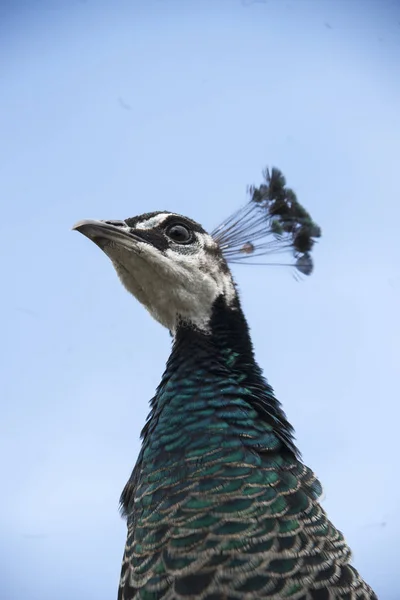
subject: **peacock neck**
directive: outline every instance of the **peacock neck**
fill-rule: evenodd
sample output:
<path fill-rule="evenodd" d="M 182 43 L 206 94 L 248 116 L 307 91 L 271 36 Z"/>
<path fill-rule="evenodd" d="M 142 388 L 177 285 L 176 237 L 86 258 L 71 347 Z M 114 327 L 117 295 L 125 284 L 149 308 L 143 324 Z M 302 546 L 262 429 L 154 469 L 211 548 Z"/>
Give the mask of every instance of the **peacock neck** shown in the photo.
<path fill-rule="evenodd" d="M 215 302 L 210 322 L 210 331 L 206 334 L 183 323 L 178 329 L 162 380 L 152 401 L 150 418 L 143 432 L 144 443 L 154 443 L 160 433 L 176 437 L 170 431 L 178 426 L 181 430 L 176 442 L 178 448 L 184 438 L 184 444 L 191 444 L 191 432 L 196 431 L 196 438 L 200 433 L 200 423 L 206 438 L 208 430 L 216 426 L 226 427 L 226 435 L 232 435 L 231 424 L 238 421 L 238 415 L 242 415 L 249 428 L 258 427 L 257 422 L 264 421 L 267 429 L 273 430 L 289 451 L 297 453 L 293 440 L 292 430 L 280 405 L 255 360 L 248 327 L 238 299 L 234 307 L 227 307 L 222 296 Z"/>
<path fill-rule="evenodd" d="M 248 326 L 238 299 L 233 307 L 227 307 L 221 295 L 214 304 L 209 325 L 209 331 L 205 333 L 193 328 L 189 325 L 183 324 L 178 328 L 170 358 L 167 365 L 167 372 L 178 356 L 185 363 L 190 362 L 202 365 L 204 359 L 204 366 L 211 374 L 223 370 L 225 378 L 228 374 L 239 382 L 249 379 L 255 381 L 260 378 L 261 373 L 255 359 Z"/>
<path fill-rule="evenodd" d="M 183 324 L 178 329 L 164 374 L 151 404 L 151 411 L 142 433 L 142 448 L 134 471 L 121 497 L 123 514 L 128 514 L 134 497 L 141 498 L 149 486 L 163 494 L 167 488 L 180 482 L 213 475 L 224 462 L 241 461 L 246 455 L 246 463 L 258 465 L 261 454 L 272 453 L 274 465 L 286 459 L 283 455 L 289 454 L 291 460 L 299 455 L 293 440 L 293 431 L 272 389 L 263 377 L 255 360 L 247 324 L 238 301 L 233 309 L 226 306 L 222 297 L 215 304 L 210 324 L 210 332 L 206 334 Z M 169 489 L 168 494 L 176 493 Z"/>

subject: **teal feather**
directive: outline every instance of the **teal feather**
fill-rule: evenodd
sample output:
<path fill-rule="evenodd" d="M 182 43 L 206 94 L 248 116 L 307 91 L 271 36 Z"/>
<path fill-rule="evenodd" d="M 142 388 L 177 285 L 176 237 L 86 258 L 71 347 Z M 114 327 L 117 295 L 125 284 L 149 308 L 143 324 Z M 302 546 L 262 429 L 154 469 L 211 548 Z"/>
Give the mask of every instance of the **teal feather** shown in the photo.
<path fill-rule="evenodd" d="M 351 555 L 342 535 L 329 521 L 318 501 L 321 494 L 321 485 L 311 470 L 302 463 L 293 439 L 292 428 L 254 359 L 246 322 L 240 309 L 229 315 L 222 301 L 214 307 L 212 335 L 204 335 L 184 326 L 178 333 L 164 375 L 151 405 L 151 413 L 142 434 L 143 446 L 136 466 L 121 498 L 123 511 L 127 518 L 128 534 L 121 576 L 120 600 L 194 598 L 209 600 L 217 599 L 366 600 L 377 600 L 376 596 L 349 563 Z"/>

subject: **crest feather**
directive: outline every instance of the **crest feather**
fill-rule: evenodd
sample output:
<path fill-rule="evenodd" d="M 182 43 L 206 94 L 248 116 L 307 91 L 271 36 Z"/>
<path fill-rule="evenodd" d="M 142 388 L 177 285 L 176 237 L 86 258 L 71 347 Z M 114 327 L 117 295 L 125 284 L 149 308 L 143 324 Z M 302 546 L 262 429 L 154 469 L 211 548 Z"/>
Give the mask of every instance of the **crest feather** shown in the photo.
<path fill-rule="evenodd" d="M 241 263 L 248 261 L 252 264 L 283 264 L 281 263 L 256 263 L 248 260 L 257 257 L 286 252 L 290 252 L 294 258 L 292 265 L 301 273 L 309 276 L 314 268 L 311 253 L 315 240 L 321 237 L 321 229 L 312 219 L 308 212 L 298 201 L 296 195 L 292 189 L 287 187 L 285 178 L 279 169 L 273 167 L 271 171 L 267 168 L 263 173 L 264 181 L 259 187 L 249 186 L 248 191 L 250 199 L 246 205 L 234 213 L 212 232 L 212 236 L 219 245 L 224 256 L 229 263 Z"/>

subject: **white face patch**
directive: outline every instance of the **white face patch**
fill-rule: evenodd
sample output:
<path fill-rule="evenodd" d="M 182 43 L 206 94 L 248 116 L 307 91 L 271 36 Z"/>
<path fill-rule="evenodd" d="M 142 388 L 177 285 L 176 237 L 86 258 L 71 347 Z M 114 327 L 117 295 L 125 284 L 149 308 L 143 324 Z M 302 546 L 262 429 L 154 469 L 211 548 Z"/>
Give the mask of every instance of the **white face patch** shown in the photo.
<path fill-rule="evenodd" d="M 173 310 L 169 317 L 174 323 L 171 331 L 175 330 L 177 317 L 193 324 L 198 328 L 204 331 L 209 330 L 209 324 L 212 314 L 213 304 L 220 295 L 224 296 L 227 306 L 231 307 L 236 296 L 236 292 L 231 273 L 223 269 L 220 263 L 214 255 L 206 253 L 206 243 L 193 254 L 179 254 L 169 248 L 165 254 L 167 261 L 165 265 L 168 275 L 164 284 L 163 294 L 167 294 L 168 298 L 164 303 L 160 297 L 160 306 L 163 305 L 163 312 L 167 313 L 172 305 Z M 173 299 L 173 303 L 169 304 L 169 299 Z M 210 238 L 213 245 L 216 243 Z"/>
<path fill-rule="evenodd" d="M 174 213 L 163 212 L 123 221 L 98 221 L 88 220 L 77 223 L 75 228 L 94 241 L 111 260 L 125 288 L 137 298 L 155 318 L 172 332 L 175 333 L 180 322 L 184 321 L 205 332 L 209 332 L 212 314 L 215 301 L 222 296 L 227 306 L 234 309 L 237 295 L 233 279 L 216 241 L 195 222 Z"/>
<path fill-rule="evenodd" d="M 195 242 L 189 252 L 185 252 L 186 247 L 171 247 L 162 252 L 150 244 L 137 241 L 131 251 L 124 247 L 111 247 L 103 249 L 111 260 L 124 286 L 143 304 L 156 320 L 175 333 L 179 322 L 183 320 L 203 331 L 208 332 L 214 302 L 221 294 L 225 299 L 227 306 L 232 306 L 236 295 L 236 289 L 230 272 L 221 258 L 215 242 L 210 235 L 195 232 Z M 167 218 L 169 214 L 155 216 Z"/>

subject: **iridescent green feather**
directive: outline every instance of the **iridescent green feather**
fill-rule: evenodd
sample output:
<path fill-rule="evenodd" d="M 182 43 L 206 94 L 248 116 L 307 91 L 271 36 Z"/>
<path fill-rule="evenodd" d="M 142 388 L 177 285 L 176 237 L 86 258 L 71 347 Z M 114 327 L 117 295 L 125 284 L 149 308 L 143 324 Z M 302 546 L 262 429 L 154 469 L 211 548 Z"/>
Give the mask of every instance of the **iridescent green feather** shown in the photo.
<path fill-rule="evenodd" d="M 162 381 L 153 402 L 152 412 L 143 433 L 143 448 L 133 475 L 122 496 L 124 511 L 128 519 L 128 534 L 121 579 L 120 600 L 141 599 L 197 599 L 344 600 L 377 600 L 375 595 L 349 564 L 350 552 L 340 532 L 330 523 L 318 502 L 322 487 L 311 470 L 302 463 L 293 442 L 292 431 L 270 386 L 265 382 L 253 358 L 245 322 L 239 311 L 234 318 L 224 318 L 222 309 L 215 317 L 214 339 L 186 330 L 179 335 Z M 243 353 L 237 352 L 237 344 L 242 344 Z"/>

